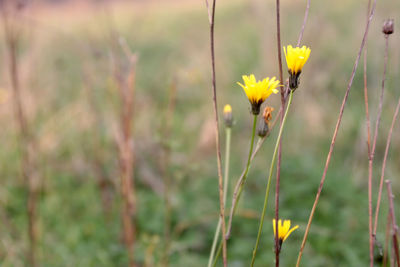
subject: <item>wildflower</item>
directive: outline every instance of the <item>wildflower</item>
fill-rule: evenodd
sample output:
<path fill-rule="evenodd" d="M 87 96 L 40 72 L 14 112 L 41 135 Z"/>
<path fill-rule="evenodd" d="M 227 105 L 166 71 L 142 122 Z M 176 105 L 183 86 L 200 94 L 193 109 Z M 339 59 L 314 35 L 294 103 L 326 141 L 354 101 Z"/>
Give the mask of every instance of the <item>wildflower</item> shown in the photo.
<path fill-rule="evenodd" d="M 230 128 L 231 126 L 232 128 L 233 122 L 232 107 L 228 104 L 224 106 L 223 115 L 223 116 L 225 123 L 226 127 Z"/>
<path fill-rule="evenodd" d="M 388 19 L 384 21 L 383 29 L 382 30 L 385 35 L 389 35 L 393 33 L 394 31 L 394 20 L 392 19 Z"/>
<path fill-rule="evenodd" d="M 290 44 L 285 48 L 284 46 L 284 51 L 288 68 L 288 71 L 290 75 L 289 80 L 289 86 L 291 90 L 295 90 L 298 87 L 299 83 L 299 77 L 301 72 L 304 65 L 307 61 L 310 55 L 311 49 L 305 46 L 301 47 L 302 48 L 298 47 L 293 48 Z"/>
<path fill-rule="evenodd" d="M 261 81 L 257 81 L 253 73 L 249 76 L 245 75 L 242 76 L 245 86 L 238 82 L 238 83 L 244 90 L 252 106 L 252 113 L 257 116 L 260 112 L 260 105 L 273 93 L 275 94 L 279 92 L 276 88 L 280 85 L 280 81 L 274 77 L 271 79 L 267 77 Z"/>
<path fill-rule="evenodd" d="M 270 121 L 272 118 L 272 113 L 274 109 L 274 108 L 268 106 L 268 107 L 265 108 L 263 114 L 263 118 L 258 128 L 258 136 L 261 137 L 265 137 L 269 132 L 270 131 L 269 126 Z"/>
<path fill-rule="evenodd" d="M 292 232 L 298 228 L 299 226 L 297 225 L 290 229 L 291 223 L 291 221 L 289 220 L 284 220 L 283 225 L 281 219 L 279 219 L 278 222 L 278 232 L 279 246 L 278 250 L 280 251 L 282 244 L 289 236 Z M 274 236 L 276 236 L 276 221 L 274 218 L 272 222 L 273 224 L 273 228 Z"/>

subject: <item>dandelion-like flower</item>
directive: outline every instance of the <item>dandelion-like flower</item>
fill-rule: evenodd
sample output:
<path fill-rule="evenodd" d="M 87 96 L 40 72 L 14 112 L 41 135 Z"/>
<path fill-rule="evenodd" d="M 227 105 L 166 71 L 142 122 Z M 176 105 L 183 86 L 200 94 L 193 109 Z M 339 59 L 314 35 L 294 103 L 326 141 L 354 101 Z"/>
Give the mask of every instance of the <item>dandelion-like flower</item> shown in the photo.
<path fill-rule="evenodd" d="M 273 77 L 272 79 L 268 78 L 268 77 L 258 82 L 253 74 L 249 75 L 250 76 L 244 75 L 242 77 L 245 85 L 238 83 L 244 90 L 252 106 L 252 113 L 257 116 L 260 112 L 260 105 L 273 93 L 275 94 L 279 92 L 276 88 L 280 85 L 280 81 Z"/>
<path fill-rule="evenodd" d="M 224 106 L 223 112 L 223 116 L 226 127 L 232 127 L 233 123 L 232 107 L 228 104 Z"/>
<path fill-rule="evenodd" d="M 299 226 L 297 225 L 292 228 L 290 228 L 291 226 L 291 221 L 289 220 L 284 220 L 283 225 L 281 219 L 279 219 L 278 222 L 278 234 L 279 246 L 278 250 L 280 251 L 282 244 L 290 235 L 293 231 L 297 229 Z M 276 236 L 276 221 L 277 220 L 273 219 L 272 224 L 273 224 L 273 228 L 274 236 Z"/>
<path fill-rule="evenodd" d="M 290 75 L 289 80 L 289 85 L 290 89 L 294 90 L 298 87 L 300 74 L 304 65 L 307 61 L 310 55 L 311 49 L 305 46 L 293 48 L 290 44 L 286 48 L 284 47 L 284 51 L 288 68 L 288 71 Z"/>

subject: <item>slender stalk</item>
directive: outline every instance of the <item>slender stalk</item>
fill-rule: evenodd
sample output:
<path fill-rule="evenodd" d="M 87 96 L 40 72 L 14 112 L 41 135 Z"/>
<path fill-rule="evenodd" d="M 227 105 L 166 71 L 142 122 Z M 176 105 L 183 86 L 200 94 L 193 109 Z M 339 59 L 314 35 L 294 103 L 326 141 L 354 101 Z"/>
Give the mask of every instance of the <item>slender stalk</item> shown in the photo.
<path fill-rule="evenodd" d="M 370 126 L 369 105 L 368 97 L 367 76 L 367 53 L 368 49 L 366 44 L 364 51 L 363 70 L 364 90 L 365 114 L 366 113 L 367 134 L 367 140 L 368 158 L 370 158 L 371 152 L 371 135 Z M 370 10 L 371 0 L 368 1 L 367 16 L 367 22 L 370 12 Z M 366 39 L 366 43 L 368 39 L 368 34 L 367 32 Z"/>
<path fill-rule="evenodd" d="M 226 203 L 227 194 L 228 190 L 229 178 L 230 153 L 231 139 L 231 127 L 226 127 L 226 132 L 225 130 L 226 136 L 225 156 L 224 177 L 224 203 Z M 221 224 L 221 220 L 219 220 L 218 223 L 213 240 L 213 241 L 209 258 L 208 267 L 211 267 L 213 262 L 217 243 L 220 232 Z"/>
<path fill-rule="evenodd" d="M 367 80 L 367 46 L 366 44 L 364 51 L 363 69 L 364 91 L 365 112 L 366 116 L 367 132 L 367 149 L 369 165 L 368 170 L 369 174 L 368 179 L 368 201 L 369 221 L 370 247 L 370 258 L 371 256 L 371 231 L 372 209 L 372 199 L 371 201 L 372 193 L 372 185 L 371 181 L 372 173 L 372 168 L 371 138 L 370 122 L 369 109 L 368 93 Z M 368 0 L 367 12 L 366 17 L 367 23 L 369 16 L 370 12 L 371 0 Z M 367 43 L 368 34 L 367 32 L 366 39 Z M 372 249 L 373 252 L 373 246 Z"/>
<path fill-rule="evenodd" d="M 385 245 L 383 257 L 383 267 L 386 267 L 387 263 L 388 254 L 389 246 L 390 246 L 389 243 L 390 229 L 391 225 L 390 218 L 390 213 L 388 213 L 387 218 L 386 228 L 385 235 Z"/>
<path fill-rule="evenodd" d="M 264 137 L 258 139 L 257 144 L 253 152 L 250 160 L 250 164 L 254 159 L 265 140 L 268 136 L 268 135 Z M 220 242 L 217 253 L 212 266 L 215 266 L 218 258 L 221 253 L 222 247 L 222 243 Z M 279 117 L 280 119 L 280 112 L 282 111 L 279 111 L 276 117 L 272 123 L 270 127 L 270 131 L 272 131 L 278 120 Z M 243 179 L 243 178 L 245 174 L 246 170 L 243 170 L 243 171 L 239 180 Z M 230 228 L 230 224 L 229 227 L 227 228 Z"/>
<path fill-rule="evenodd" d="M 391 138 L 395 122 L 397 118 L 399 110 L 400 104 L 400 98 L 399 100 L 392 121 L 391 127 L 388 134 L 385 151 L 382 167 L 381 172 L 380 184 L 379 187 L 378 198 L 376 206 L 374 224 L 373 235 L 375 238 L 376 234 L 378 221 L 380 205 L 383 186 L 383 183 L 385 172 L 387 158 L 390 146 Z M 385 51 L 384 75 L 383 77 L 382 84 L 382 89 L 384 86 L 385 74 L 388 55 L 388 35 L 385 35 L 386 42 Z"/>
<path fill-rule="evenodd" d="M 278 150 L 278 155 L 276 175 L 276 179 L 275 202 L 275 215 L 276 223 L 278 223 L 279 213 L 279 202 L 280 180 L 281 161 L 282 153 L 282 143 L 279 139 Z M 278 58 L 279 74 L 280 81 L 283 82 L 282 58 L 281 48 L 282 49 L 281 43 L 280 20 L 280 0 L 276 0 L 276 7 L 277 43 Z M 277 237 L 275 240 L 275 260 L 276 266 L 279 266 L 279 248 L 278 250 L 279 241 Z M 281 105 L 280 109 L 283 110 L 285 107 L 285 101 L 286 87 L 281 87 Z M 283 117 L 284 115 L 282 111 L 281 116 L 280 124 L 282 125 L 283 121 Z M 280 229 L 276 228 L 277 236 Z"/>
<path fill-rule="evenodd" d="M 400 267 L 399 244 L 398 246 L 398 227 L 396 223 L 396 216 L 395 218 L 393 199 L 394 197 L 392 192 L 391 183 L 389 180 L 386 180 L 387 189 L 388 193 L 389 207 L 389 213 L 391 218 L 392 232 L 393 245 L 394 253 L 396 258 L 397 266 Z"/>
<path fill-rule="evenodd" d="M 270 169 L 267 184 L 265 195 L 264 204 L 260 221 L 258 233 L 256 243 L 253 252 L 251 264 L 251 267 L 255 266 L 254 265 L 256 255 L 260 239 L 264 221 L 264 219 L 266 212 L 266 207 L 267 207 L 270 188 L 270 184 L 275 164 L 275 162 L 279 145 L 281 139 L 284 126 L 286 121 L 287 115 L 291 105 L 293 97 L 293 92 L 291 89 L 290 93 L 288 103 L 283 117 L 282 124 L 281 124 L 275 147 L 270 166 Z M 277 237 L 278 231 L 276 234 L 276 239 Z"/>
<path fill-rule="evenodd" d="M 386 73 L 386 69 L 388 57 L 388 35 L 385 35 L 386 43 L 385 47 L 384 66 L 381 91 L 379 104 L 373 139 L 372 146 L 369 157 L 369 161 L 368 190 L 368 211 L 369 233 L 369 248 L 370 262 L 370 266 L 373 267 L 373 251 L 374 239 L 372 219 L 373 214 L 372 207 L 372 186 L 373 164 L 378 134 L 379 127 L 381 119 L 381 116 L 383 105 L 384 89 Z"/>
<path fill-rule="evenodd" d="M 303 239 L 297 260 L 296 267 L 299 267 L 301 260 L 304 248 L 307 240 L 312 221 L 322 190 L 333 151 L 335 145 L 336 139 L 341 123 L 344 111 L 345 105 L 347 101 L 354 78 L 355 74 L 361 55 L 361 54 L 366 42 L 366 39 L 370 24 L 371 21 L 375 12 L 376 0 L 374 2 L 371 11 L 370 16 L 367 22 L 363 38 L 355 61 L 349 82 L 343 99 L 335 129 L 332 139 L 329 151 L 327 157 L 324 169 L 318 190 L 316 196 L 309 218 Z"/>
<path fill-rule="evenodd" d="M 253 152 L 254 140 L 255 136 L 257 119 L 257 115 L 254 115 L 253 124 L 249 152 L 247 161 L 244 173 L 244 175 L 240 177 L 235 187 L 233 195 L 232 202 L 229 219 L 228 224 L 227 232 L 225 236 L 226 241 L 230 238 L 232 222 L 234 216 L 237 208 L 238 202 L 239 202 L 244 185 L 247 179 L 247 175 L 250 167 L 252 152 Z"/>
<path fill-rule="evenodd" d="M 128 254 L 129 264 L 130 267 L 135 267 L 134 249 L 135 243 L 135 235 L 136 199 L 134 179 L 134 156 L 132 130 L 132 126 L 134 114 L 133 112 L 136 70 L 137 55 L 125 50 L 129 65 L 129 73 L 125 76 L 121 69 L 121 62 L 115 61 L 114 77 L 116 81 L 118 91 L 121 104 L 121 107 L 119 111 L 119 131 L 116 139 L 119 150 L 120 178 L 120 187 L 122 203 L 121 217 L 123 229 L 123 234 L 125 246 Z M 121 43 L 119 44 L 124 48 Z"/>
<path fill-rule="evenodd" d="M 217 158 L 218 178 L 219 195 L 220 203 L 220 217 L 222 224 L 222 239 L 223 261 L 224 267 L 228 266 L 227 265 L 227 249 L 225 236 L 226 230 L 224 204 L 223 180 L 222 171 L 222 164 L 220 147 L 219 132 L 219 125 L 216 89 L 216 83 L 215 60 L 214 37 L 214 30 L 215 12 L 216 0 L 213 0 L 211 9 L 209 6 L 207 0 L 205 0 L 208 12 L 209 17 L 210 31 L 210 43 L 211 57 L 212 79 L 212 86 L 213 102 L 215 121 L 215 127 L 216 149 Z"/>
<path fill-rule="evenodd" d="M 385 174 L 386 164 L 389 150 L 391 141 L 392 134 L 394 127 L 395 123 L 397 119 L 400 107 L 400 97 L 398 101 L 398 102 L 392 121 L 391 127 L 388 134 L 383 162 L 382 166 L 380 182 L 379 188 L 378 197 L 375 214 L 374 227 L 373 235 L 376 236 L 377 227 L 381 200 L 383 186 L 383 182 Z"/>
<path fill-rule="evenodd" d="M 275 210 L 276 232 L 277 237 L 279 233 L 278 225 L 279 215 L 279 203 L 280 181 L 281 154 L 282 146 L 282 142 L 279 145 L 278 155 L 277 176 L 276 186 L 275 203 Z M 277 23 L 277 35 L 278 57 L 279 71 L 280 77 L 280 81 L 283 82 L 283 78 L 281 49 L 280 26 L 280 4 L 279 0 L 276 1 Z M 310 5 L 310 0 L 307 0 L 307 4 L 302 25 L 297 42 L 297 46 L 299 46 L 302 40 L 306 24 L 308 17 Z M 285 101 L 286 88 L 281 89 L 281 105 L 280 112 L 282 116 L 281 119 L 281 124 L 283 119 L 283 112 Z M 278 238 L 275 238 L 275 262 L 276 266 L 279 266 L 279 242 Z"/>
<path fill-rule="evenodd" d="M 307 3 L 304 17 L 300 33 L 298 38 L 297 45 L 298 46 L 300 46 L 301 40 L 302 42 L 303 35 L 305 28 L 305 27 L 308 17 L 310 6 L 310 0 L 307 0 Z"/>
<path fill-rule="evenodd" d="M 278 54 L 279 78 L 281 82 L 283 81 L 282 60 L 281 32 L 280 13 L 280 1 L 276 0 L 276 34 Z M 278 162 L 276 168 L 276 172 L 275 195 L 275 220 L 278 225 L 279 211 L 279 192 L 281 173 L 282 148 L 282 143 L 279 139 L 278 152 Z M 278 248 L 279 242 L 278 238 L 275 238 L 275 266 L 279 267 L 279 250 Z M 281 105 L 280 109 L 283 110 L 285 107 L 285 102 L 286 87 L 282 86 L 281 89 Z M 281 114 L 281 121 L 280 123 L 282 127 L 283 119 L 283 111 Z M 277 226 L 276 231 L 276 236 L 278 236 L 279 230 Z"/>

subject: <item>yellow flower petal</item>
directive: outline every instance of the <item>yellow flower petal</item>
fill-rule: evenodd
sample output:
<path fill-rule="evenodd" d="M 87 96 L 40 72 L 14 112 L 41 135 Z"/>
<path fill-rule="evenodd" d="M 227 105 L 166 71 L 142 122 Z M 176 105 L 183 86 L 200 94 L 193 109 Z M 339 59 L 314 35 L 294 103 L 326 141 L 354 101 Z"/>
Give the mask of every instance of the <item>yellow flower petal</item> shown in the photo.
<path fill-rule="evenodd" d="M 257 81 L 255 76 L 252 74 L 250 75 L 244 75 L 242 76 L 244 83 L 244 85 L 239 82 L 237 84 L 241 86 L 244 90 L 249 100 L 252 105 L 258 105 L 258 107 L 272 94 L 278 93 L 277 88 L 281 82 L 274 77 L 272 79 L 268 78 L 268 77 L 260 81 Z"/>
<path fill-rule="evenodd" d="M 284 52 L 286 60 L 287 65 L 289 70 L 292 74 L 297 74 L 301 72 L 304 65 L 307 61 L 310 55 L 311 49 L 305 46 L 293 48 L 290 44 L 285 48 L 284 46 Z"/>

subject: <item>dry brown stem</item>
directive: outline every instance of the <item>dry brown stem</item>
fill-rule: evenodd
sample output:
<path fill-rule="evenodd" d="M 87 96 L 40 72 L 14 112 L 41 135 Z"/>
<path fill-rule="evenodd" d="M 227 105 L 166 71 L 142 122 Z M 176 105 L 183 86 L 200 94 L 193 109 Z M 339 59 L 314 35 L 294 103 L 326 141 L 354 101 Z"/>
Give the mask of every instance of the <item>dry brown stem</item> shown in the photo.
<path fill-rule="evenodd" d="M 215 12 L 216 0 L 213 0 L 211 8 L 209 5 L 207 0 L 205 0 L 206 4 L 209 18 L 210 28 L 210 43 L 211 57 L 212 79 L 212 90 L 213 102 L 215 121 L 214 120 L 215 128 L 216 147 L 217 161 L 218 175 L 218 179 L 220 210 L 220 217 L 222 228 L 222 247 L 223 261 L 224 267 L 227 267 L 227 249 L 225 236 L 226 230 L 224 200 L 223 178 L 222 171 L 222 164 L 220 147 L 219 124 L 218 114 L 216 82 L 215 61 L 214 36 L 214 30 Z"/>
<path fill-rule="evenodd" d="M 368 21 L 367 21 L 365 30 L 361 44 L 356 58 L 350 78 L 342 103 L 339 113 L 338 118 L 333 135 L 322 176 L 315 199 L 309 218 L 301 246 L 299 254 L 297 261 L 296 267 L 300 266 L 301 259 L 303 252 L 308 236 L 308 235 L 313 218 L 322 190 L 325 180 L 327 172 L 335 145 L 336 139 L 341 123 L 345 107 L 350 91 L 354 78 L 355 74 L 361 55 L 363 49 L 365 45 L 368 31 L 369 29 L 370 23 L 373 17 L 375 10 L 376 4 L 376 0 L 374 2 L 370 14 Z"/>
<path fill-rule="evenodd" d="M 120 183 L 122 198 L 122 210 L 121 214 L 122 218 L 124 242 L 129 256 L 129 266 L 135 267 L 134 255 L 135 233 L 136 211 L 136 198 L 133 173 L 134 159 L 134 153 L 132 131 L 135 82 L 137 55 L 131 53 L 123 39 L 119 37 L 119 43 L 128 61 L 128 65 L 127 69 L 123 70 L 121 64 L 117 59 L 115 62 L 114 76 L 119 94 L 121 106 L 119 117 L 119 131 L 117 134 L 117 143 L 119 150 L 120 174 Z"/>

